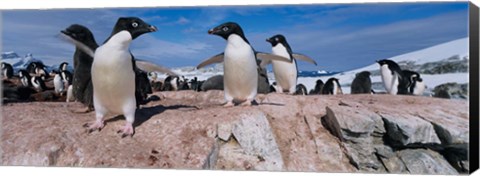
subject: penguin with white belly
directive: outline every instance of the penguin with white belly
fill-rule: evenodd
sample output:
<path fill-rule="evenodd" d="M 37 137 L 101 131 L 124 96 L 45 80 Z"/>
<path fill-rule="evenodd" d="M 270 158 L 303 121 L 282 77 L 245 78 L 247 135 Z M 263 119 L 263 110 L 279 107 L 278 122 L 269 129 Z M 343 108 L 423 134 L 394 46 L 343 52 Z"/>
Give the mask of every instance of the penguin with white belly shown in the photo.
<path fill-rule="evenodd" d="M 4 62 L 2 62 L 1 65 L 2 69 L 2 73 L 3 79 L 9 79 L 13 77 L 13 73 L 14 71 L 12 65 Z"/>
<path fill-rule="evenodd" d="M 408 70 L 402 70 L 403 75 L 407 78 L 408 78 L 409 83 L 407 87 L 408 91 L 409 94 L 416 95 L 422 95 L 425 89 L 426 89 L 426 85 L 424 84 L 423 80 L 418 72 L 416 72 Z"/>
<path fill-rule="evenodd" d="M 19 73 L 20 80 L 23 86 L 26 87 L 30 87 L 32 86 L 31 81 L 31 75 L 26 70 L 22 69 L 21 71 L 20 69 L 18 75 Z"/>
<path fill-rule="evenodd" d="M 239 105 L 246 106 L 250 106 L 254 100 L 257 94 L 258 82 L 258 74 L 257 70 L 258 66 L 257 62 L 257 58 L 262 59 L 262 63 L 268 60 L 281 60 L 285 62 L 290 62 L 288 59 L 283 57 L 255 51 L 247 40 L 241 27 L 237 23 L 231 22 L 227 22 L 213 28 L 208 31 L 209 34 L 217 35 L 227 40 L 227 44 L 223 53 L 214 56 L 204 61 L 197 66 L 197 69 L 214 63 L 224 62 L 224 91 L 226 103 L 224 105 L 225 107 L 234 106 L 236 102 L 243 102 Z"/>
<path fill-rule="evenodd" d="M 89 131 L 100 129 L 104 127 L 104 118 L 107 113 L 123 114 L 127 121 L 125 125 L 120 131 L 123 137 L 134 134 L 133 124 L 135 119 L 135 113 L 137 106 L 135 92 L 135 63 L 129 50 L 130 42 L 143 34 L 157 31 L 156 27 L 148 24 L 139 18 L 135 17 L 121 17 L 118 20 L 110 36 L 103 45 L 98 47 L 94 52 L 94 57 L 91 70 L 93 89 L 93 101 L 96 115 L 96 119 L 93 123 L 87 124 Z"/>
<path fill-rule="evenodd" d="M 376 62 L 380 65 L 380 69 L 382 81 L 387 92 L 388 93 L 392 95 L 403 94 L 408 94 L 408 92 L 407 87 L 409 83 L 408 79 L 404 77 L 401 69 L 399 65 L 395 62 L 391 60 L 383 59 L 385 60 L 380 60 Z"/>
<path fill-rule="evenodd" d="M 277 93 L 282 93 L 286 91 L 290 94 L 294 94 L 296 92 L 298 67 L 296 60 L 299 59 L 309 62 L 315 65 L 318 65 L 314 60 L 307 56 L 301 54 L 293 53 L 291 48 L 283 35 L 278 34 L 271 37 L 265 40 L 272 45 L 272 54 L 287 58 L 291 61 L 289 62 L 276 61 L 272 60 L 272 66 L 276 82 L 277 82 L 278 88 L 276 89 Z"/>

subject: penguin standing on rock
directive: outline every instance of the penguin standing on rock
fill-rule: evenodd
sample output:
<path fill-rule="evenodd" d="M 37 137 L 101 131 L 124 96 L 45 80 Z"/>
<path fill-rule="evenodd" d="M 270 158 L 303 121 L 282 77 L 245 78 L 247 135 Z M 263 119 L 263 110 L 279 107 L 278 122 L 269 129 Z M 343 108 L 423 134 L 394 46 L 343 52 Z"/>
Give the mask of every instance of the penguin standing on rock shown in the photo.
<path fill-rule="evenodd" d="M 259 76 L 257 70 L 258 66 L 257 62 L 257 58 L 265 60 L 282 60 L 286 62 L 291 62 L 286 58 L 264 53 L 256 52 L 252 47 L 246 38 L 242 29 L 237 23 L 231 22 L 227 22 L 213 28 L 208 31 L 209 34 L 218 35 L 227 41 L 227 44 L 223 53 L 215 55 L 211 58 L 204 61 L 197 66 L 197 69 L 214 63 L 218 63 L 223 61 L 224 67 L 224 81 L 225 107 L 230 107 L 235 105 L 234 101 L 237 102 L 243 102 L 239 105 L 246 106 L 250 106 L 256 97 L 258 90 L 258 78 Z"/>
<path fill-rule="evenodd" d="M 143 34 L 157 31 L 156 27 L 148 24 L 139 18 L 133 17 L 122 18 L 118 19 L 111 35 L 104 44 L 96 49 L 92 66 L 92 80 L 94 91 L 93 97 L 96 116 L 96 121 L 92 123 L 88 126 L 89 130 L 94 130 L 103 128 L 104 124 L 103 119 L 105 115 L 109 112 L 117 114 L 123 114 L 127 121 L 125 125 L 120 131 L 122 136 L 133 135 L 134 132 L 133 125 L 135 118 L 135 111 L 137 106 L 135 92 L 135 63 L 129 50 L 129 46 L 132 41 Z"/>
<path fill-rule="evenodd" d="M 327 80 L 327 81 L 323 87 L 322 92 L 322 94 L 333 95 L 343 94 L 341 87 L 337 78 L 331 78 Z"/>
<path fill-rule="evenodd" d="M 293 53 L 291 48 L 283 35 L 278 34 L 265 40 L 272 45 L 272 54 L 288 58 L 290 62 L 275 61 L 271 61 L 274 74 L 277 85 L 276 91 L 279 93 L 284 93 L 282 92 L 287 91 L 291 94 L 296 94 L 297 78 L 298 68 L 296 59 L 300 59 L 311 63 L 317 65 L 315 61 L 307 56 L 301 54 Z"/>
<path fill-rule="evenodd" d="M 370 77 L 371 73 L 367 71 L 362 71 L 364 72 L 357 73 L 351 85 L 351 94 L 371 94 L 371 81 Z"/>
<path fill-rule="evenodd" d="M 407 86 L 408 92 L 409 94 L 416 95 L 422 95 L 425 89 L 426 89 L 426 85 L 424 84 L 423 80 L 418 72 L 416 72 L 408 70 L 402 70 L 402 72 L 405 78 L 407 78 L 409 82 Z"/>
<path fill-rule="evenodd" d="M 75 66 L 72 93 L 75 97 L 75 99 L 79 100 L 87 106 L 86 109 L 80 111 L 87 112 L 93 109 L 93 86 L 91 82 L 91 69 L 93 61 L 94 52 L 98 47 L 92 34 L 88 28 L 77 24 L 73 24 L 65 30 L 61 31 L 66 37 L 68 40 L 76 45 L 76 51 L 74 57 L 74 68 Z M 141 60 L 135 59 L 133 55 L 130 52 L 135 72 L 135 95 L 137 100 L 137 106 L 145 102 L 146 94 L 151 93 L 148 89 L 151 85 L 145 72 L 153 72 L 153 71 L 175 75 L 175 73 L 166 68 Z"/>
<path fill-rule="evenodd" d="M 294 94 L 295 95 L 308 95 L 307 89 L 306 89 L 305 85 L 301 84 L 299 84 L 296 86 L 296 90 Z"/>
<path fill-rule="evenodd" d="M 65 85 L 63 80 L 62 79 L 61 74 L 57 73 L 59 72 L 55 70 L 52 70 L 52 74 L 51 74 L 54 78 L 53 80 L 55 93 L 62 95 L 65 90 Z"/>
<path fill-rule="evenodd" d="M 88 112 L 93 110 L 93 86 L 91 80 L 91 68 L 93 61 L 92 53 L 87 53 L 88 49 L 93 51 L 97 49 L 98 45 L 93 35 L 90 30 L 86 27 L 78 24 L 74 24 L 61 31 L 64 35 L 76 44 L 75 52 L 73 58 L 73 65 L 74 67 L 72 83 L 70 87 L 69 85 L 67 90 L 72 91 L 68 95 L 67 101 L 71 101 L 74 99 L 80 102 L 85 105 L 85 109 L 78 110 L 75 112 Z M 62 70 L 62 63 L 60 67 Z"/>
<path fill-rule="evenodd" d="M 322 90 L 324 85 L 324 82 L 320 79 L 319 78 L 316 82 L 314 89 L 312 89 L 309 93 L 309 95 L 315 95 L 322 94 Z"/>
<path fill-rule="evenodd" d="M 404 78 L 402 71 L 399 65 L 395 62 L 391 60 L 389 60 L 383 59 L 385 60 L 380 60 L 376 62 L 380 65 L 380 69 L 382 81 L 387 92 L 392 95 L 403 94 L 408 94 L 407 85 L 408 87 L 409 80 L 406 78 Z"/>
<path fill-rule="evenodd" d="M 100 46 L 94 51 L 80 43 L 75 44 L 94 56 L 91 69 L 93 88 L 93 101 L 95 110 L 96 118 L 94 122 L 86 124 L 89 131 L 100 130 L 104 125 L 104 118 L 107 113 L 121 114 L 125 116 L 126 120 L 125 126 L 119 131 L 123 137 L 134 134 L 133 124 L 135 119 L 135 113 L 137 106 L 135 88 L 136 90 L 136 63 L 129 50 L 130 43 L 142 34 L 158 31 L 156 27 L 148 24 L 139 18 L 135 17 L 120 17 L 117 21 L 113 30 L 110 36 L 102 46 Z"/>

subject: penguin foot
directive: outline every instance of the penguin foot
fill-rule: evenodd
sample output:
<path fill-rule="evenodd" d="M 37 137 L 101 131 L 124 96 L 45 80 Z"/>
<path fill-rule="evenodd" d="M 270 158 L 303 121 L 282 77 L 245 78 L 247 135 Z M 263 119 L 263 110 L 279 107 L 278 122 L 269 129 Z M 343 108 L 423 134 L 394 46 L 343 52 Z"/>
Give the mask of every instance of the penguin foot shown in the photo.
<path fill-rule="evenodd" d="M 118 133 L 122 133 L 122 136 L 121 137 L 123 138 L 127 136 L 128 136 L 132 137 L 134 133 L 134 130 L 132 124 L 127 122 L 126 125 L 120 130 L 116 132 Z"/>
<path fill-rule="evenodd" d="M 84 107 L 86 108 L 79 108 L 71 111 L 74 113 L 78 113 L 76 114 L 81 113 L 87 113 L 92 111 L 92 109 L 88 107 Z"/>
<path fill-rule="evenodd" d="M 87 123 L 82 126 L 87 128 L 87 132 L 90 133 L 96 130 L 101 131 L 101 130 L 104 126 L 104 125 L 103 121 L 94 121 L 96 122 Z"/>
<path fill-rule="evenodd" d="M 228 102 L 224 105 L 222 106 L 227 107 L 233 107 L 234 105 L 235 104 L 231 101 Z"/>
<path fill-rule="evenodd" d="M 251 106 L 252 104 L 250 100 L 248 100 L 240 104 L 242 106 Z"/>

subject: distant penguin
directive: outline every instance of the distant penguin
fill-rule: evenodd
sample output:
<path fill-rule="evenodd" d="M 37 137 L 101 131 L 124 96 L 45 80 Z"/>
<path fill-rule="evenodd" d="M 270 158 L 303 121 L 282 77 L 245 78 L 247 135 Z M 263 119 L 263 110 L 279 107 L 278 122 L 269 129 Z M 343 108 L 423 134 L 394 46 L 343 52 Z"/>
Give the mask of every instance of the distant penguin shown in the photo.
<path fill-rule="evenodd" d="M 408 90 L 408 93 L 414 95 L 423 95 L 423 93 L 426 88 L 425 84 L 424 84 L 423 80 L 418 72 L 416 72 L 408 70 L 402 70 L 402 74 L 403 74 L 405 78 L 407 78 L 409 82 L 407 86 Z"/>
<path fill-rule="evenodd" d="M 319 78 L 316 82 L 314 89 L 312 89 L 309 93 L 309 95 L 313 95 L 322 94 L 322 90 L 324 86 L 324 82 L 320 79 Z"/>
<path fill-rule="evenodd" d="M 31 62 L 27 65 L 26 70 L 28 72 L 34 74 L 36 74 L 36 68 L 39 68 L 44 69 L 45 67 L 45 66 L 42 62 L 38 61 L 35 61 Z"/>
<path fill-rule="evenodd" d="M 336 95 L 343 94 L 341 87 L 337 78 L 331 78 L 327 80 L 327 81 L 324 85 L 322 90 L 322 94 L 332 95 Z"/>
<path fill-rule="evenodd" d="M 31 83 L 34 88 L 39 92 L 40 92 L 44 91 L 48 89 L 45 84 L 44 80 L 39 76 L 35 76 L 31 78 Z"/>
<path fill-rule="evenodd" d="M 267 69 L 262 67 L 257 67 L 258 77 L 257 93 L 264 94 L 269 93 L 269 88 L 270 86 L 267 73 Z M 260 64 L 259 60 L 257 60 L 257 64 Z"/>
<path fill-rule="evenodd" d="M 158 75 L 156 72 L 149 72 L 148 74 L 148 78 L 150 81 L 152 83 L 157 81 Z"/>
<path fill-rule="evenodd" d="M 19 74 L 18 72 L 20 79 L 20 80 L 23 86 L 28 87 L 32 86 L 31 81 L 31 77 L 29 73 L 25 70 L 19 70 Z"/>
<path fill-rule="evenodd" d="M 68 64 L 67 62 L 62 62 L 59 66 L 58 70 L 60 71 L 64 71 L 67 70 Z"/>
<path fill-rule="evenodd" d="M 49 78 L 49 74 L 48 73 L 45 69 L 44 67 L 36 67 L 35 70 L 35 75 L 40 77 L 44 80 L 48 79 Z"/>
<path fill-rule="evenodd" d="M 170 75 L 168 76 L 164 79 L 164 81 L 162 91 L 177 91 L 179 87 L 179 77 L 175 75 L 175 76 Z"/>
<path fill-rule="evenodd" d="M 223 75 L 216 75 L 209 78 L 202 83 L 201 88 L 202 91 L 215 90 L 224 90 L 224 79 Z"/>
<path fill-rule="evenodd" d="M 67 93 L 66 102 L 73 102 L 75 99 L 73 95 L 73 85 L 69 85 L 67 89 Z"/>
<path fill-rule="evenodd" d="M 64 70 L 59 73 L 61 76 L 63 83 L 64 81 L 65 87 L 69 87 L 67 86 L 72 85 L 73 81 L 73 76 L 70 71 L 66 70 Z"/>
<path fill-rule="evenodd" d="M 126 119 L 126 125 L 119 131 L 123 137 L 134 134 L 133 124 L 135 119 L 135 113 L 137 105 L 135 93 L 136 85 L 136 70 L 135 61 L 129 50 L 130 42 L 143 34 L 156 31 L 156 27 L 148 24 L 139 18 L 135 17 L 120 17 L 117 21 L 113 30 L 110 36 L 103 45 L 99 47 L 94 51 L 88 53 L 95 53 L 91 70 L 93 87 L 94 88 L 93 95 L 96 118 L 94 122 L 87 125 L 90 132 L 91 131 L 103 128 L 104 124 L 104 118 L 107 113 L 122 114 Z M 89 47 L 83 47 L 88 51 Z"/>
<path fill-rule="evenodd" d="M 53 70 L 52 73 L 54 73 L 54 77 L 53 81 L 54 83 L 54 87 L 55 93 L 60 94 L 62 94 L 65 90 L 65 85 L 63 79 L 62 81 L 62 76 L 57 71 Z"/>
<path fill-rule="evenodd" d="M 146 72 L 139 70 L 138 69 L 135 73 L 136 88 L 135 89 L 136 105 L 138 109 L 141 103 L 142 104 L 147 103 L 146 101 L 148 97 L 148 93 L 149 94 L 153 93 L 151 85 Z"/>
<path fill-rule="evenodd" d="M 201 87 L 203 83 L 204 82 L 199 81 L 197 77 L 194 77 L 190 82 L 190 88 L 195 91 L 201 91 Z M 223 81 L 223 78 L 222 79 Z"/>
<path fill-rule="evenodd" d="M 296 86 L 296 90 L 294 94 L 295 95 L 308 95 L 308 93 L 306 88 L 303 84 L 299 84 Z"/>
<path fill-rule="evenodd" d="M 224 83 L 225 107 L 234 106 L 236 102 L 241 102 L 241 106 L 250 106 L 256 97 L 258 90 L 258 71 L 257 69 L 258 65 L 256 60 L 257 58 L 269 60 L 275 59 L 290 62 L 287 58 L 277 56 L 270 54 L 262 53 L 254 51 L 254 50 L 246 38 L 242 29 L 237 23 L 231 22 L 226 22 L 209 30 L 208 34 L 218 35 L 227 41 L 224 53 L 219 54 L 203 62 L 196 67 L 199 68 L 214 63 L 223 62 L 224 67 Z"/>
<path fill-rule="evenodd" d="M 371 88 L 372 85 L 370 77 L 371 73 L 367 71 L 362 71 L 364 72 L 357 73 L 356 76 L 352 82 L 351 87 L 351 94 L 371 94 L 372 89 Z"/>
<path fill-rule="evenodd" d="M 12 65 L 4 62 L 1 63 L 2 67 L 2 73 L 3 79 L 11 79 L 13 76 L 14 71 Z"/>
<path fill-rule="evenodd" d="M 275 61 L 271 61 L 274 75 L 278 86 L 277 92 L 280 93 L 287 91 L 291 94 L 293 94 L 296 92 L 298 67 L 297 65 L 296 58 L 301 59 L 309 62 L 316 65 L 316 62 L 312 59 L 304 55 L 293 53 L 291 48 L 283 35 L 278 34 L 271 37 L 265 40 L 272 45 L 272 54 L 288 58 L 290 62 Z"/>
<path fill-rule="evenodd" d="M 275 92 L 277 92 L 276 88 L 277 90 L 277 84 L 278 83 L 274 82 L 269 86 L 269 91 L 270 93 Z"/>
<path fill-rule="evenodd" d="M 382 81 L 386 90 L 389 94 L 395 95 L 400 94 L 407 94 L 408 92 L 407 88 L 408 80 L 403 77 L 402 71 L 399 65 L 393 61 L 384 59 L 385 60 L 380 60 L 376 62 L 380 65 L 380 69 Z"/>

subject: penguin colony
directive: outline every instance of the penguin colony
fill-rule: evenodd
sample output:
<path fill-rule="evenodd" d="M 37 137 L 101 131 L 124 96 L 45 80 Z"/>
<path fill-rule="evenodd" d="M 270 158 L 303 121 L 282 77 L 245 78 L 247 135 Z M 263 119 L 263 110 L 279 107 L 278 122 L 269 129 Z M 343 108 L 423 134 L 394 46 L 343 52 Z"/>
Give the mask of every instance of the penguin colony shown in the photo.
<path fill-rule="evenodd" d="M 292 95 L 339 95 L 343 93 L 339 78 L 331 77 L 325 83 L 321 79 L 317 80 L 314 88 L 308 91 L 305 85 L 297 83 L 298 75 L 297 59 L 316 65 L 315 60 L 305 55 L 293 52 L 285 36 L 280 34 L 273 35 L 265 40 L 273 47 L 271 53 L 260 52 L 255 50 L 249 42 L 240 25 L 234 22 L 226 22 L 208 30 L 208 34 L 219 36 L 227 42 L 223 52 L 202 61 L 196 68 L 199 69 L 215 63 L 223 63 L 224 73 L 210 77 L 206 80 L 200 80 L 196 77 L 190 80 L 167 69 L 135 58 L 129 49 L 130 43 L 142 35 L 157 31 L 156 27 L 136 17 L 122 17 L 117 20 L 110 35 L 103 44 L 97 44 L 93 34 L 88 28 L 79 24 L 73 24 L 60 32 L 76 47 L 73 56 L 73 69 L 69 69 L 69 62 L 61 62 L 57 69 L 49 69 L 41 62 L 37 61 L 29 63 L 27 67 L 16 72 L 10 64 L 2 62 L 3 97 L 2 101 L 6 102 L 25 101 L 76 101 L 85 105 L 83 112 L 95 111 L 95 120 L 85 125 L 89 132 L 100 130 L 104 127 L 104 120 L 109 113 L 125 116 L 126 121 L 125 126 L 118 131 L 124 137 L 134 135 L 135 111 L 149 101 L 149 94 L 158 91 L 171 91 L 192 90 L 197 91 L 224 90 L 224 106 L 229 107 L 237 105 L 246 106 L 256 105 L 255 98 L 258 93 L 284 93 Z M 402 70 L 398 64 L 390 60 L 379 60 L 380 73 L 385 90 L 389 94 L 422 95 L 426 87 L 419 73 L 408 70 Z M 366 70 L 357 74 L 350 86 L 352 94 L 373 94 L 372 83 L 370 79 L 371 73 Z M 269 83 L 266 68 L 271 63 L 276 82 Z M 161 79 L 158 73 L 166 73 L 166 77 Z"/>

